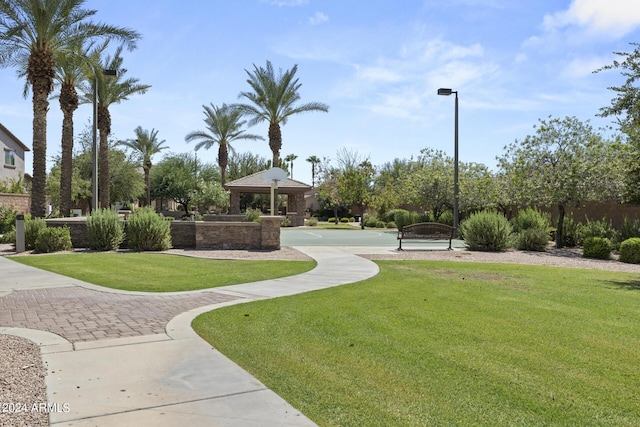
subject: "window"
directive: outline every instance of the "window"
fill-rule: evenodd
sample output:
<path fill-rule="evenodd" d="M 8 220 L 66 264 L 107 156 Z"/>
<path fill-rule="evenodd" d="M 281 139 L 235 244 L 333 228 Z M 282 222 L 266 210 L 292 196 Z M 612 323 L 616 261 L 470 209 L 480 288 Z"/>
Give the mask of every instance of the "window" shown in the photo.
<path fill-rule="evenodd" d="M 5 149 L 5 165 L 10 166 L 15 166 L 15 151 Z"/>

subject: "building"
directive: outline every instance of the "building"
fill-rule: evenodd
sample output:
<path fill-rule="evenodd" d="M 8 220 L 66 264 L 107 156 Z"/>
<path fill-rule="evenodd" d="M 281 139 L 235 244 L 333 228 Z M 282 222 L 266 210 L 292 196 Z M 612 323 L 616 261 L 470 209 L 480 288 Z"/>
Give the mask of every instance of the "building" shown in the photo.
<path fill-rule="evenodd" d="M 25 172 L 25 152 L 30 151 L 28 147 L 23 143 L 14 135 L 0 122 L 0 145 L 3 162 L 3 166 L 0 170 L 0 182 L 16 182 L 24 178 Z"/>

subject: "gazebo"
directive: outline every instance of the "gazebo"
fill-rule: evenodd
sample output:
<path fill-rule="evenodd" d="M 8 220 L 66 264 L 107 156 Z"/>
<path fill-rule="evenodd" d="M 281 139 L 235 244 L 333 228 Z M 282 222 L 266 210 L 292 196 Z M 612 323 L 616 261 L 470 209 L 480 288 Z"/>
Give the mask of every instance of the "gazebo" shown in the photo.
<path fill-rule="evenodd" d="M 265 176 L 269 171 L 265 170 L 239 179 L 231 182 L 226 183 L 225 188 L 230 191 L 230 214 L 240 214 L 240 200 L 241 194 L 270 194 L 271 190 L 271 183 Z M 290 219 L 292 226 L 303 226 L 305 217 L 305 192 L 313 188 L 309 185 L 289 178 L 287 181 L 278 185 L 278 195 L 286 194 L 288 198 L 286 216 Z"/>

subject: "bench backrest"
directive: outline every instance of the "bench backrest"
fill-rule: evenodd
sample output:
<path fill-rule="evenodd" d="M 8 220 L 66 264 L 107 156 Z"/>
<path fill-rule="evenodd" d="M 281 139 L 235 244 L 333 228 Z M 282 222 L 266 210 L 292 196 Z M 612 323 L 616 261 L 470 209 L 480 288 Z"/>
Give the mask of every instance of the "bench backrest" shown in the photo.
<path fill-rule="evenodd" d="M 438 238 L 444 238 L 451 239 L 453 236 L 455 228 L 445 224 L 430 222 L 418 223 L 404 226 L 402 232 L 403 237 L 413 237 L 426 236 Z"/>

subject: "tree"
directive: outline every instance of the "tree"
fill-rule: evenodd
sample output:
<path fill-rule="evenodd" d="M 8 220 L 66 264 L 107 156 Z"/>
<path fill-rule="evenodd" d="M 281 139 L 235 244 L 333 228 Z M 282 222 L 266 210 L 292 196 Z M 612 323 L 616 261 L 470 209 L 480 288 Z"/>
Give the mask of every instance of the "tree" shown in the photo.
<path fill-rule="evenodd" d="M 97 86 L 98 100 L 98 128 L 100 136 L 99 151 L 99 202 L 102 207 L 109 206 L 110 197 L 109 190 L 109 147 L 108 138 L 111 132 L 111 118 L 109 107 L 128 99 L 132 95 L 145 93 L 151 86 L 139 84 L 139 79 L 135 78 L 124 79 L 127 70 L 122 67 L 123 59 L 121 55 L 123 46 L 119 46 L 113 56 L 108 56 L 100 61 L 100 69 L 94 69 L 91 79 Z M 91 84 L 85 82 L 82 86 L 82 102 L 93 103 L 93 88 Z M 116 76 L 105 76 L 102 70 L 116 70 Z"/>
<path fill-rule="evenodd" d="M 121 141 L 117 144 L 124 146 L 133 150 L 134 154 L 143 167 L 145 183 L 145 205 L 149 206 L 151 204 L 150 181 L 150 171 L 152 167 L 152 156 L 169 147 L 163 145 L 166 140 L 158 141 L 157 137 L 158 131 L 154 129 L 150 131 L 144 129 L 139 125 L 134 131 L 137 139 Z"/>
<path fill-rule="evenodd" d="M 318 204 L 324 209 L 332 210 L 334 214 L 334 218 L 338 223 L 338 210 L 345 208 L 345 201 L 341 198 L 341 194 L 339 193 L 338 180 L 341 173 L 339 169 L 330 165 L 327 161 L 326 164 L 320 168 L 321 182 L 317 187 L 318 195 Z"/>
<path fill-rule="evenodd" d="M 621 195 L 622 189 L 620 174 L 612 172 L 619 170 L 612 146 L 602 140 L 601 135 L 595 132 L 588 122 L 584 123 L 573 117 L 567 117 L 562 120 L 550 116 L 548 120 L 540 120 L 537 126 L 535 135 L 530 135 L 521 141 L 516 141 L 505 148 L 506 153 L 498 159 L 501 170 L 510 181 L 509 185 L 516 189 L 520 196 L 519 202 L 525 204 L 537 204 L 557 207 L 558 217 L 556 232 L 556 247 L 562 247 L 562 231 L 566 208 L 588 200 L 596 201 L 612 197 L 616 198 Z"/>
<path fill-rule="evenodd" d="M 318 102 L 311 102 L 299 105 L 295 104 L 300 100 L 299 90 L 302 85 L 295 76 L 297 69 L 297 65 L 283 73 L 281 69 L 277 76 L 271 63 L 267 61 L 266 68 L 259 67 L 254 64 L 254 72 L 244 69 L 248 76 L 247 82 L 251 87 L 252 91 L 240 92 L 240 97 L 249 100 L 251 104 L 239 104 L 243 113 L 251 117 L 248 124 L 252 126 L 265 121 L 269 123 L 269 145 L 273 154 L 272 165 L 280 165 L 280 152 L 282 145 L 282 136 L 280 126 L 285 124 L 290 116 L 305 112 L 317 111 L 328 112 L 328 105 Z"/>
<path fill-rule="evenodd" d="M 46 159 L 48 98 L 52 91 L 55 74 L 56 53 L 68 49 L 67 44 L 76 45 L 76 40 L 88 40 L 98 38 L 117 38 L 126 43 L 130 49 L 135 47 L 135 42 L 140 36 L 132 30 L 89 22 L 88 18 L 94 15 L 96 11 L 81 8 L 84 0 L 0 0 L 0 66 L 5 67 L 10 66 L 19 68 L 19 75 L 25 75 L 32 92 L 33 116 L 33 169 L 31 214 L 37 217 L 44 217 L 46 210 Z"/>
<path fill-rule="evenodd" d="M 205 117 L 204 121 L 206 125 L 207 131 L 199 130 L 191 132 L 185 137 L 185 141 L 190 142 L 199 140 L 195 147 L 196 152 L 203 147 L 208 150 L 214 145 L 218 144 L 218 164 L 220 168 L 222 186 L 226 185 L 226 179 L 229 151 L 233 151 L 232 142 L 239 140 L 263 140 L 264 138 L 257 135 L 245 133 L 242 128 L 246 121 L 241 121 L 242 112 L 238 107 L 228 105 L 223 103 L 221 107 L 217 107 L 212 104 L 208 106 L 203 105 Z"/>
<path fill-rule="evenodd" d="M 361 213 L 361 229 L 365 229 L 364 222 L 364 217 L 365 209 L 371 201 L 373 194 L 372 190 L 373 178 L 375 171 L 368 158 L 363 158 L 356 152 L 352 152 L 344 149 L 338 153 L 338 160 L 341 169 L 337 179 L 338 198 L 344 203 L 351 206 L 358 206 Z"/>
<path fill-rule="evenodd" d="M 70 216 L 72 193 L 72 178 L 73 170 L 72 165 L 74 130 L 73 115 L 79 104 L 79 97 L 76 89 L 89 73 L 89 70 L 98 66 L 90 61 L 97 56 L 107 47 L 108 41 L 95 47 L 93 43 L 89 43 L 84 46 L 80 44 L 76 45 L 70 43 L 82 43 L 84 40 L 72 40 L 68 44 L 71 52 L 59 51 L 55 54 L 56 66 L 56 79 L 60 86 L 59 102 L 63 115 L 61 146 L 60 173 L 60 216 L 65 217 Z"/>
<path fill-rule="evenodd" d="M 203 167 L 198 165 L 197 159 L 190 153 L 183 153 L 181 154 L 169 154 L 159 162 L 151 171 L 151 194 L 153 199 L 166 198 L 171 199 L 182 206 L 186 215 L 195 201 L 199 201 L 200 193 L 199 183 L 201 178 L 211 174 L 205 171 L 212 169 L 207 166 Z"/>
<path fill-rule="evenodd" d="M 298 158 L 298 156 L 294 154 L 290 154 L 285 157 L 285 162 L 289 164 L 290 168 L 290 176 L 292 180 L 293 178 L 293 161 Z"/>
<path fill-rule="evenodd" d="M 310 163 L 311 163 L 312 179 L 312 187 L 315 187 L 316 169 L 316 167 L 321 161 L 317 156 L 313 155 L 308 157 L 306 161 Z"/>

